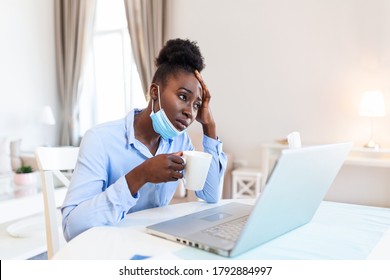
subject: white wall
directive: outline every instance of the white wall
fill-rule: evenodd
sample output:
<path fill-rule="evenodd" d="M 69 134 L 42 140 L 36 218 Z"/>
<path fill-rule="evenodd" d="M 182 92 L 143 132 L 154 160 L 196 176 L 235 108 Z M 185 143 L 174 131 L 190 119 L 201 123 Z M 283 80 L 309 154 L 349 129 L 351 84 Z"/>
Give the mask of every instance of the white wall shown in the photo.
<path fill-rule="evenodd" d="M 206 68 L 203 75 L 212 93 L 212 108 L 218 127 L 218 133 L 224 142 L 225 150 L 252 166 L 260 166 L 260 144 L 285 137 L 292 130 L 300 131 L 303 144 L 324 143 L 348 140 L 353 140 L 358 148 L 369 139 L 369 120 L 357 115 L 361 93 L 368 89 L 379 89 L 384 91 L 387 99 L 387 109 L 390 114 L 390 16 L 390 1 L 382 0 L 215 0 L 170 0 L 170 38 L 181 37 L 197 41 L 206 60 Z M 386 205 L 390 206 L 388 169 L 363 171 L 379 190 L 375 193 L 388 198 Z M 390 147 L 390 116 L 375 121 L 376 140 L 386 147 Z M 354 178 L 355 173 L 363 174 L 360 169 L 351 172 L 342 171 L 334 185 L 346 184 L 363 189 L 368 185 L 361 185 L 364 180 Z M 374 204 L 371 197 L 364 197 L 361 190 L 351 202 Z M 341 187 L 335 185 L 330 193 Z M 349 199 L 347 194 L 342 200 Z"/>
<path fill-rule="evenodd" d="M 44 105 L 51 105 L 54 111 L 57 107 L 57 91 L 55 61 L 54 20 L 54 0 L 0 0 L 0 129 L 0 137 L 8 135 L 12 139 L 22 138 L 22 150 L 31 150 L 38 145 L 55 143 L 57 138 L 55 132 L 57 127 L 45 127 L 40 122 L 40 114 Z"/>

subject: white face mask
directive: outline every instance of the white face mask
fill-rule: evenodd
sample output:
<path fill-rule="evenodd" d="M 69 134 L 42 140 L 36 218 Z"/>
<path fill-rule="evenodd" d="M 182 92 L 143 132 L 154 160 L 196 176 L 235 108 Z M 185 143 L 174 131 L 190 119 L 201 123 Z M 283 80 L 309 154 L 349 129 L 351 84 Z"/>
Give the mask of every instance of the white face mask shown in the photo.
<path fill-rule="evenodd" d="M 152 111 L 150 115 L 151 118 L 154 131 L 160 135 L 166 140 L 171 139 L 183 133 L 185 130 L 180 131 L 175 128 L 166 115 L 164 111 L 161 106 L 160 93 L 159 85 L 157 85 L 158 93 L 158 97 L 160 110 L 159 111 L 155 113 L 153 110 L 154 106 L 154 101 L 152 98 Z"/>

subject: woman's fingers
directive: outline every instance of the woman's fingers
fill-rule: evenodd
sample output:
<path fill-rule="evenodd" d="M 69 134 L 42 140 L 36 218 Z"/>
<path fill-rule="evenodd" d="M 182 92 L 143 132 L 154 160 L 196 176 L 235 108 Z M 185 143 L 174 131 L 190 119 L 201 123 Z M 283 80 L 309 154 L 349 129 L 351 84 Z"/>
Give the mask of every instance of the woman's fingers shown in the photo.
<path fill-rule="evenodd" d="M 184 164 L 184 159 L 180 156 L 179 156 L 176 154 L 169 154 L 168 157 L 168 159 L 174 163 L 182 165 Z"/>
<path fill-rule="evenodd" d="M 183 178 L 183 176 L 182 172 L 176 171 L 172 171 L 171 176 L 172 179 L 177 180 Z"/>
<path fill-rule="evenodd" d="M 182 155 L 182 152 L 178 153 L 168 155 L 168 159 L 172 162 L 171 163 L 169 167 L 171 175 L 171 178 L 175 180 L 180 179 L 183 177 L 182 170 L 184 170 L 185 164 L 184 166 L 184 162 L 183 158 L 178 154 Z"/>
<path fill-rule="evenodd" d="M 202 87 L 202 104 L 207 105 L 211 97 L 210 93 L 208 89 L 208 88 L 204 82 L 202 77 L 198 70 L 195 70 L 195 75 L 196 77 L 200 83 Z"/>

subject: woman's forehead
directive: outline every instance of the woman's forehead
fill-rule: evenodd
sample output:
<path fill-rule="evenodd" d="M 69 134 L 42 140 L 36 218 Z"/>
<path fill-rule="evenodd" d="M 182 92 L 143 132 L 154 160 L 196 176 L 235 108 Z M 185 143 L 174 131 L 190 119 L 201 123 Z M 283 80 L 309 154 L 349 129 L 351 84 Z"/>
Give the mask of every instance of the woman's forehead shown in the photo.
<path fill-rule="evenodd" d="M 201 85 L 199 81 L 197 79 L 194 73 L 190 73 L 181 71 L 173 75 L 172 75 L 168 78 L 167 82 L 167 86 L 171 88 L 172 86 L 174 90 L 176 90 L 181 88 L 185 88 L 200 95 L 201 91 Z"/>

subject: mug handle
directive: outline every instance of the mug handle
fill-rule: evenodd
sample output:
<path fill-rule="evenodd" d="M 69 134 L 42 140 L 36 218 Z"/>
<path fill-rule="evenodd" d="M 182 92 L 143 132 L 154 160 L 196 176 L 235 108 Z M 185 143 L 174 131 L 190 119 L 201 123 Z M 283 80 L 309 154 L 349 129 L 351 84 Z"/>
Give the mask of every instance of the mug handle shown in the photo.
<path fill-rule="evenodd" d="M 183 176 L 182 180 L 185 187 L 186 184 L 185 173 L 185 167 L 182 171 Z M 182 158 L 184 162 L 183 163 L 184 167 L 186 164 L 186 160 L 183 155 L 182 157 L 181 155 L 181 159 Z"/>

